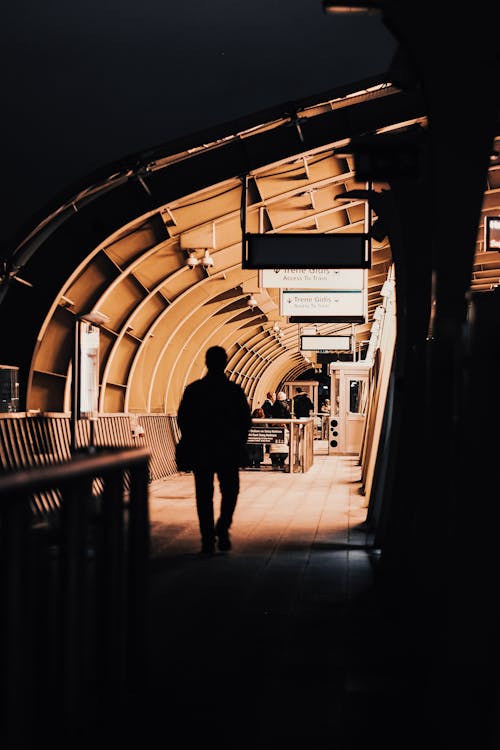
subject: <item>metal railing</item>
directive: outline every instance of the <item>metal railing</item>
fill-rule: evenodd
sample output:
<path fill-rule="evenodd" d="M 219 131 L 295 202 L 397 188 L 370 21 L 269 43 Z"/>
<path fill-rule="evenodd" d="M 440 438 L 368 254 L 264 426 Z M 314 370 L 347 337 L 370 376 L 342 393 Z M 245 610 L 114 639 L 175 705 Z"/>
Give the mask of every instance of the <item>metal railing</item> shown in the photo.
<path fill-rule="evenodd" d="M 68 462 L 9 472 L 0 477 L 0 692 L 0 746 L 6 750 L 22 750 L 42 744 L 73 746 L 92 725 L 98 726 L 105 706 L 106 716 L 119 712 L 133 685 L 145 681 L 147 636 L 149 535 L 148 500 L 149 470 L 149 450 L 142 448 L 106 450 L 90 455 L 78 455 Z M 60 504 L 56 524 L 38 520 L 31 511 L 34 493 L 57 491 Z M 93 488 L 98 478 L 101 490 L 97 497 Z"/>
<path fill-rule="evenodd" d="M 254 418 L 252 422 L 253 427 L 262 427 L 262 445 L 270 445 L 273 441 L 271 435 L 267 441 L 265 435 L 266 427 L 273 428 L 284 426 L 288 432 L 288 456 L 284 468 L 285 472 L 292 473 L 303 473 L 308 471 L 314 463 L 314 452 L 313 448 L 314 434 L 314 418 L 294 419 L 262 419 Z"/>

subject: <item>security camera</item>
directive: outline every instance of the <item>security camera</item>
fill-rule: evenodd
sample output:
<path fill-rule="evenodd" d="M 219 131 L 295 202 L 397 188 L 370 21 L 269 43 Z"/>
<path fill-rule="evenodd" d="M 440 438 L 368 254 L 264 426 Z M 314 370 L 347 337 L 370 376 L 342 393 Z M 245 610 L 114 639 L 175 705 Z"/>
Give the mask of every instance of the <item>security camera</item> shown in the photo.
<path fill-rule="evenodd" d="M 187 265 L 190 270 L 194 270 L 195 267 L 199 265 L 200 261 L 195 256 L 193 253 L 190 253 L 188 258 L 187 261 Z"/>
<path fill-rule="evenodd" d="M 214 260 L 210 254 L 208 249 L 205 249 L 204 255 L 202 259 L 201 258 L 201 263 L 204 268 L 208 270 L 210 268 L 214 266 Z"/>

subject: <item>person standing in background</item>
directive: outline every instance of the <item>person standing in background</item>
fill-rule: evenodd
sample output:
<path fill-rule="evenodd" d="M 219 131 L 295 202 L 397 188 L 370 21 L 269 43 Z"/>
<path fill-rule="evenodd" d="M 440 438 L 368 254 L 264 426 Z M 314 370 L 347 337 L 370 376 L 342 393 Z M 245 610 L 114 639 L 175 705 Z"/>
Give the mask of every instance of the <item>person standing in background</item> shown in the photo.
<path fill-rule="evenodd" d="M 248 467 L 252 469 L 260 469 L 261 465 L 264 459 L 264 447 L 262 443 L 249 443 L 247 446 L 247 453 Z M 265 419 L 265 414 L 263 408 L 259 407 L 252 412 L 252 419 Z"/>
<path fill-rule="evenodd" d="M 263 409 L 265 418 L 272 418 L 272 409 L 276 399 L 276 392 L 267 392 L 266 397 L 263 403 L 261 408 Z M 269 444 L 266 444 L 265 449 L 265 453 L 268 454 L 270 449 Z"/>
<path fill-rule="evenodd" d="M 272 407 L 275 402 L 276 398 L 276 394 L 273 392 L 267 392 L 266 397 L 262 405 L 262 409 L 264 410 L 264 414 L 266 418 L 272 418 Z"/>
<path fill-rule="evenodd" d="M 312 401 L 307 394 L 303 390 L 301 387 L 297 387 L 297 392 L 293 399 L 293 410 L 295 418 L 310 417 L 314 409 L 314 405 Z"/>
<path fill-rule="evenodd" d="M 283 426 L 284 437 L 284 441 L 280 441 L 276 440 L 270 444 L 270 456 L 274 470 L 284 469 L 285 461 L 289 453 L 288 442 L 289 431 L 285 423 Z M 276 400 L 272 409 L 272 419 L 291 419 L 292 417 L 287 401 L 285 392 L 281 391 L 277 393 Z"/>
<path fill-rule="evenodd" d="M 328 439 L 328 424 L 331 408 L 330 398 L 325 398 L 321 406 L 321 425 L 322 439 Z"/>
<path fill-rule="evenodd" d="M 285 392 L 279 391 L 277 395 L 271 411 L 271 418 L 276 419 L 291 419 L 291 414 L 290 410 L 288 406 Z"/>
<path fill-rule="evenodd" d="M 239 470 L 244 458 L 246 444 L 251 423 L 251 411 L 245 394 L 241 386 L 229 380 L 225 373 L 227 358 L 226 350 L 218 345 L 208 348 L 205 357 L 207 375 L 187 385 L 179 406 L 177 418 L 182 437 L 189 452 L 195 481 L 196 505 L 201 536 L 201 553 L 214 554 L 216 539 L 219 551 L 229 551 L 232 547 L 229 533 L 239 492 Z M 220 514 L 215 524 L 214 519 L 214 480 L 217 473 L 221 494 Z"/>

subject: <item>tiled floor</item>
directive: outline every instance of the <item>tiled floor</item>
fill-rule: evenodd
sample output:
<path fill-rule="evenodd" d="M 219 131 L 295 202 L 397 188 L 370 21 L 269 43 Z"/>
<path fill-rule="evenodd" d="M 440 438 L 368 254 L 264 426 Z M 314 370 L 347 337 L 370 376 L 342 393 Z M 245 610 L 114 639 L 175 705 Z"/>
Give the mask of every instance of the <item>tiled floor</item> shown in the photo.
<path fill-rule="evenodd" d="M 152 537 L 149 584 L 148 639 L 138 664 L 150 664 L 142 683 L 134 672 L 133 691 L 105 706 L 95 721 L 89 717 L 73 750 L 97 749 L 136 750 L 155 747 L 215 750 L 385 750 L 500 750 L 500 694 L 496 659 L 486 666 L 470 664 L 443 639 L 448 624 L 445 605 L 437 608 L 401 570 L 388 569 L 364 522 L 368 511 L 360 491 L 360 468 L 355 457 L 321 455 L 306 474 L 277 473 L 270 470 L 241 472 L 241 490 L 232 530 L 233 551 L 201 556 L 192 475 L 177 475 L 150 486 L 150 513 Z M 411 549 L 412 564 L 429 570 L 425 549 Z M 464 607 L 469 605 L 464 588 Z"/>
<path fill-rule="evenodd" d="M 153 484 L 150 495 L 152 546 L 150 649 L 150 686 L 144 691 L 145 721 L 152 738 L 163 732 L 166 747 L 173 734 L 179 738 L 174 746 L 260 750 L 287 748 L 354 750 L 380 740 L 383 748 L 409 747 L 390 737 L 391 716 L 405 708 L 401 699 L 406 687 L 396 635 L 381 615 L 373 593 L 373 571 L 378 556 L 363 525 L 366 515 L 365 499 L 360 493 L 360 468 L 356 458 L 316 455 L 313 467 L 305 474 L 287 474 L 270 471 L 241 471 L 241 489 L 232 529 L 233 551 L 201 557 L 192 475 L 178 475 Z"/>

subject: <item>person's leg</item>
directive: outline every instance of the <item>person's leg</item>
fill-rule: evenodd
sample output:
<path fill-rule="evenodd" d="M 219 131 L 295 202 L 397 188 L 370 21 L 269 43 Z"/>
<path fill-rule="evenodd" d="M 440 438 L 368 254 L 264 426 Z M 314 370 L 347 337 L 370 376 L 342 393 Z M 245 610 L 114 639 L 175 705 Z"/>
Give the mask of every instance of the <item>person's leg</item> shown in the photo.
<path fill-rule="evenodd" d="M 226 465 L 218 468 L 217 472 L 221 494 L 221 499 L 220 514 L 215 528 L 215 532 L 218 538 L 218 548 L 224 551 L 231 549 L 231 544 L 229 534 L 229 530 L 231 526 L 239 492 L 240 483 L 239 478 L 239 467 L 236 465 Z"/>
<path fill-rule="evenodd" d="M 264 459 L 264 448 L 262 444 L 259 444 L 256 449 L 256 456 L 255 467 L 259 469 L 260 469 L 261 465 Z"/>
<path fill-rule="evenodd" d="M 196 498 L 196 504 L 202 543 L 202 551 L 207 552 L 215 551 L 215 539 L 214 516 L 213 500 L 214 488 L 214 475 L 215 473 L 213 469 L 195 469 L 194 471 Z"/>
<path fill-rule="evenodd" d="M 251 468 L 255 468 L 256 458 L 255 445 L 253 444 L 248 444 L 246 450 L 247 465 Z"/>
<path fill-rule="evenodd" d="M 278 456 L 278 462 L 279 468 L 280 470 L 284 470 L 285 466 L 285 462 L 287 457 L 287 453 L 279 453 Z"/>

